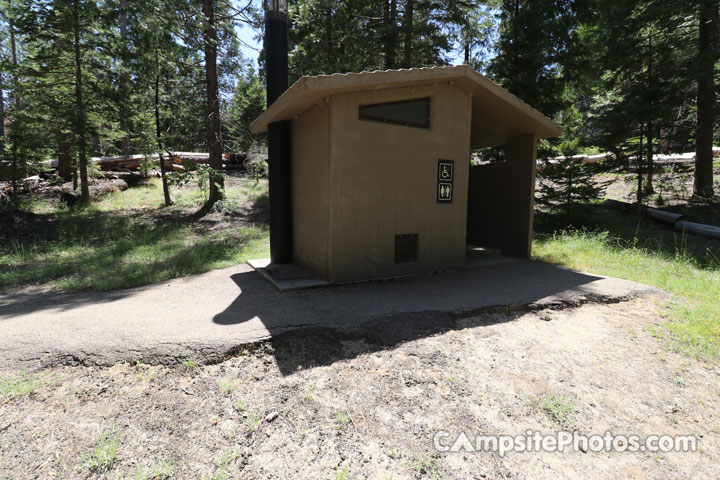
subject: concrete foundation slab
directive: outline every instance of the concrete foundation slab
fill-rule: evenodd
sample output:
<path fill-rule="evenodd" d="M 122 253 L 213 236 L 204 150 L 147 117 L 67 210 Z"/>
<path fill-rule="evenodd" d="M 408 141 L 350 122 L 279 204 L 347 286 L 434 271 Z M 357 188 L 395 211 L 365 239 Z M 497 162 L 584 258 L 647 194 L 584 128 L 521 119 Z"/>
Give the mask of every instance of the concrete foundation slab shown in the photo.
<path fill-rule="evenodd" d="M 182 362 L 190 356 L 201 362 L 220 359 L 247 344 L 306 329 L 403 341 L 453 328 L 457 318 L 493 309 L 512 310 L 550 308 L 579 305 L 588 302 L 619 302 L 645 294 L 662 292 L 654 288 L 628 281 L 583 273 L 543 263 L 522 260 L 384 281 L 311 289 L 280 292 L 249 266 L 241 265 L 143 287 L 105 292 L 85 292 L 74 294 L 29 291 L 0 295 L 0 369 L 30 369 L 57 364 L 110 365 L 121 361 L 171 364 Z"/>
<path fill-rule="evenodd" d="M 269 259 L 255 259 L 247 262 L 251 267 L 280 291 L 285 291 L 309 288 L 315 288 L 329 285 L 329 282 L 317 276 L 308 270 L 293 264 L 272 264 Z"/>

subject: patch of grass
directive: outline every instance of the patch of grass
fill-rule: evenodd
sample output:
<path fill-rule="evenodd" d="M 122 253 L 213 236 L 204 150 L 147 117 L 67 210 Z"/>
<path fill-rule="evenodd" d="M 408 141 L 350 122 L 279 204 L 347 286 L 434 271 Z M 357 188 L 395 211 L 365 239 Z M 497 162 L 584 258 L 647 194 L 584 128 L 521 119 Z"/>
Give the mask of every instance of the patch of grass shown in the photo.
<path fill-rule="evenodd" d="M 92 472 L 101 473 L 109 471 L 112 467 L 116 458 L 117 453 L 119 446 L 119 434 L 115 433 L 114 428 L 102 432 L 93 454 L 88 461 L 88 467 Z"/>
<path fill-rule="evenodd" d="M 135 474 L 135 480 L 166 480 L 171 478 L 174 473 L 174 468 L 171 460 L 167 460 L 159 463 L 153 464 L 152 467 L 139 466 Z"/>
<path fill-rule="evenodd" d="M 350 419 L 348 415 L 343 412 L 337 412 L 336 416 L 336 420 L 338 425 L 337 429 L 339 430 L 343 428 L 344 426 L 350 422 Z"/>
<path fill-rule="evenodd" d="M 184 361 L 184 365 L 190 369 L 194 369 L 198 366 L 196 361 L 193 357 L 189 357 Z"/>
<path fill-rule="evenodd" d="M 423 475 L 423 478 L 427 477 L 436 480 L 446 478 L 441 475 L 436 461 L 437 455 L 436 453 L 428 454 L 423 452 L 415 456 L 413 460 L 406 463 L 406 466 L 414 470 L 419 474 Z"/>
<path fill-rule="evenodd" d="M 156 378 L 158 373 L 157 369 L 154 369 L 150 366 L 144 364 L 138 360 L 135 366 L 136 373 L 138 380 L 143 381 L 152 381 Z"/>
<path fill-rule="evenodd" d="M 189 208 L 198 208 L 200 204 L 192 200 L 185 209 L 180 207 L 162 208 L 162 192 L 152 183 L 110 195 L 85 209 L 56 208 L 44 214 L 17 214 L 34 221 L 28 231 L 16 233 L 0 246 L 0 293 L 30 285 L 49 284 L 57 290 L 76 291 L 91 289 L 100 291 L 138 286 L 243 263 L 250 258 L 261 258 L 268 255 L 268 230 L 265 225 L 242 221 L 232 222 L 215 216 L 195 218 Z M 232 200 L 245 209 L 264 198 L 261 187 L 250 186 L 246 189 L 238 189 Z"/>
<path fill-rule="evenodd" d="M 353 474 L 349 464 L 345 464 L 341 470 L 337 471 L 335 476 L 335 480 L 353 480 L 357 478 L 353 475 Z"/>
<path fill-rule="evenodd" d="M 562 427 L 566 427 L 574 422 L 575 407 L 574 402 L 563 396 L 557 395 L 550 395 L 540 398 L 529 396 L 528 401 L 528 405 L 533 409 L 541 412 L 549 419 Z"/>
<path fill-rule="evenodd" d="M 25 373 L 14 377 L 0 377 L 0 398 L 10 399 L 10 398 L 27 395 L 49 383 L 47 378 L 37 375 L 31 375 Z"/>
<path fill-rule="evenodd" d="M 262 423 L 262 415 L 257 416 L 252 413 L 248 413 L 246 418 L 251 435 L 252 434 L 256 433 L 259 429 Z"/>
<path fill-rule="evenodd" d="M 655 229 L 627 214 L 599 210 L 593 212 L 594 230 L 580 228 L 544 233 L 542 227 L 533 244 L 534 259 L 566 266 L 577 270 L 622 278 L 657 287 L 683 297 L 687 301 L 670 304 L 666 321 L 657 326 L 650 326 L 650 332 L 673 350 L 710 362 L 720 360 L 720 259 L 718 252 L 709 247 L 702 248 L 708 242 L 690 235 L 683 238 L 674 232 Z"/>
<path fill-rule="evenodd" d="M 203 480 L 228 480 L 230 477 L 230 467 L 232 463 L 240 457 L 240 453 L 234 450 L 228 450 L 222 453 L 218 466 L 215 472 L 211 475 L 202 477 Z"/>
<path fill-rule="evenodd" d="M 227 376 L 217 379 L 218 386 L 221 391 L 226 394 L 230 394 L 236 390 L 238 381 L 236 378 Z"/>
<path fill-rule="evenodd" d="M 397 459 L 400 458 L 401 454 L 401 452 L 399 448 L 397 447 L 391 447 L 389 453 L 388 451 L 388 456 L 393 459 Z"/>

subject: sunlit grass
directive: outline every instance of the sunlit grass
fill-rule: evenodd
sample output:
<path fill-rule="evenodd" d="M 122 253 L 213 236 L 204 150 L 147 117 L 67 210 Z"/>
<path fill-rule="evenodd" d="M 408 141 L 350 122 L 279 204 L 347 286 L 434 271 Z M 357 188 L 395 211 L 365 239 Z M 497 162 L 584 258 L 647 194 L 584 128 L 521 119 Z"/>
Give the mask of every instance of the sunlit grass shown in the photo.
<path fill-rule="evenodd" d="M 7 291 L 26 286 L 45 284 L 62 291 L 101 290 L 138 286 L 242 263 L 251 258 L 268 257 L 268 231 L 266 225 L 244 222 L 240 215 L 256 202 L 266 201 L 267 183 L 244 180 L 241 186 L 227 189 L 226 198 L 210 216 L 197 219 L 191 217 L 206 200 L 196 188 L 172 192 L 178 205 L 168 208 L 163 206 L 162 190 L 158 179 L 153 179 L 147 184 L 109 195 L 85 209 L 56 208 L 48 214 L 47 228 L 36 239 L 14 238 L 6 245 L 0 246 L 0 291 Z M 212 225 L 219 222 L 222 228 L 211 229 Z"/>
<path fill-rule="evenodd" d="M 100 211 L 115 211 L 121 209 L 152 209 L 164 207 L 164 200 L 160 178 L 152 178 L 139 185 L 122 192 L 117 192 L 106 195 L 98 202 L 92 204 L 91 208 Z M 267 191 L 267 180 L 262 180 L 256 183 L 253 179 L 244 178 L 241 187 L 229 187 L 224 190 L 226 198 L 239 202 L 245 203 L 258 197 Z M 207 192 L 196 188 L 196 183 L 191 183 L 189 188 L 180 189 L 171 187 L 170 192 L 172 203 L 178 206 L 190 208 L 199 207 L 207 200 Z M 35 208 L 40 207 L 36 203 Z"/>
<path fill-rule="evenodd" d="M 606 231 L 568 230 L 549 235 L 537 235 L 533 248 L 534 259 L 567 266 L 573 269 L 631 280 L 660 288 L 678 295 L 683 300 L 672 304 L 667 313 L 667 321 L 658 327 L 651 327 L 651 331 L 675 349 L 704 360 L 713 361 L 720 359 L 720 265 L 708 251 L 709 258 L 700 259 L 691 255 L 684 244 L 674 249 L 650 248 L 644 245 L 643 237 L 652 237 L 653 233 L 638 226 L 635 239 L 621 238 Z M 694 242 L 693 238 L 686 238 L 684 242 Z"/>

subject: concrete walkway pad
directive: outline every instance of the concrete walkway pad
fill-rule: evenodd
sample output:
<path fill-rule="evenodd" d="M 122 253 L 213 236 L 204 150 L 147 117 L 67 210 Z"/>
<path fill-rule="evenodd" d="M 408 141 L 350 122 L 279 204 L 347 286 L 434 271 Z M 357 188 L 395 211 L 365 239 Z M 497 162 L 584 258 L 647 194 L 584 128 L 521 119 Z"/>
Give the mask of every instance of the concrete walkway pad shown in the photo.
<path fill-rule="evenodd" d="M 106 292 L 90 292 L 75 294 L 47 293 L 19 293 L 0 295 L 0 369 L 35 368 L 56 363 L 109 365 L 120 361 L 174 363 L 192 356 L 203 362 L 218 359 L 242 345 L 266 339 L 297 329 L 318 328 L 349 334 L 377 334 L 387 341 L 398 342 L 451 327 L 452 319 L 473 314 L 492 307 L 529 308 L 558 305 L 575 305 L 590 301 L 617 302 L 658 290 L 637 283 L 582 273 L 538 262 L 514 261 L 406 278 L 352 285 L 285 292 L 279 292 L 249 266 L 242 265 L 144 287 Z"/>

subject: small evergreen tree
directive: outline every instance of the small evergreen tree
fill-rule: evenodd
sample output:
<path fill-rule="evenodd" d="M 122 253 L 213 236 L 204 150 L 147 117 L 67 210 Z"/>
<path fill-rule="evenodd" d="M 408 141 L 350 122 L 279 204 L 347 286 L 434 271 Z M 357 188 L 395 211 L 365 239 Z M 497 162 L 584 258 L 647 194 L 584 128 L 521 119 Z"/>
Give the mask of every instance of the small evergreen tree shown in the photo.
<path fill-rule="evenodd" d="M 570 107 L 561 114 L 565 130 L 564 135 L 557 148 L 563 158 L 553 159 L 545 159 L 538 175 L 538 194 L 536 198 L 536 203 L 550 210 L 559 211 L 569 216 L 574 208 L 600 198 L 604 193 L 607 183 L 599 182 L 596 177 L 602 164 L 587 163 L 582 156 L 578 155 L 581 148 L 581 115 L 575 107 Z"/>
<path fill-rule="evenodd" d="M 246 74 L 238 76 L 234 95 L 225 113 L 225 119 L 224 123 L 226 130 L 224 134 L 225 142 L 229 151 L 247 153 L 253 143 L 257 142 L 258 138 L 253 135 L 250 130 L 250 125 L 265 109 L 266 98 L 265 89 L 261 80 L 251 66 Z"/>

